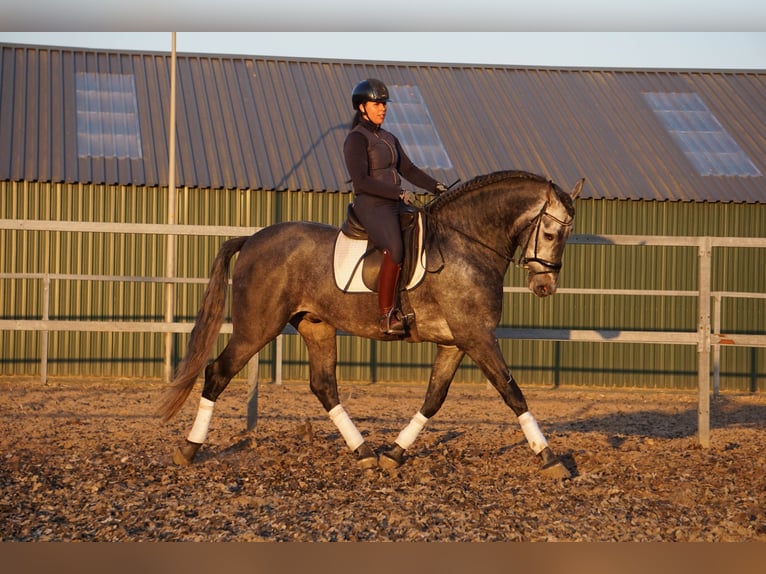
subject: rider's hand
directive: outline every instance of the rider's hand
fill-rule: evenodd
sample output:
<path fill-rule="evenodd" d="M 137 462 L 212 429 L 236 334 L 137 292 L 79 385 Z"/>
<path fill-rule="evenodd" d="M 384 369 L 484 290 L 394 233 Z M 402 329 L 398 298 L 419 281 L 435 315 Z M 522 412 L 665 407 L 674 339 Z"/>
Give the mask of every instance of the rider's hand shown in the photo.
<path fill-rule="evenodd" d="M 410 190 L 403 190 L 400 196 L 401 200 L 407 205 L 414 206 L 416 202 L 416 196 L 414 192 Z"/>
<path fill-rule="evenodd" d="M 435 189 L 435 194 L 440 195 L 445 192 L 449 190 L 448 189 L 443 183 L 437 183 Z"/>

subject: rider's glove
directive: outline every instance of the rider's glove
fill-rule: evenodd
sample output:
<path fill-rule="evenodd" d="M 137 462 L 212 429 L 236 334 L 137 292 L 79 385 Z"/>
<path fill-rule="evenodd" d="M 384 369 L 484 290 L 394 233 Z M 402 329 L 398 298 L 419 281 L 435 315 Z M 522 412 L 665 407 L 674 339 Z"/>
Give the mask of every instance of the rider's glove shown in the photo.
<path fill-rule="evenodd" d="M 400 199 L 406 204 L 411 206 L 415 205 L 416 201 L 416 196 L 414 192 L 410 190 L 402 190 L 402 193 L 400 195 Z"/>
<path fill-rule="evenodd" d="M 435 192 L 438 196 L 439 195 L 449 190 L 448 189 L 443 183 L 437 183 L 435 188 Z"/>

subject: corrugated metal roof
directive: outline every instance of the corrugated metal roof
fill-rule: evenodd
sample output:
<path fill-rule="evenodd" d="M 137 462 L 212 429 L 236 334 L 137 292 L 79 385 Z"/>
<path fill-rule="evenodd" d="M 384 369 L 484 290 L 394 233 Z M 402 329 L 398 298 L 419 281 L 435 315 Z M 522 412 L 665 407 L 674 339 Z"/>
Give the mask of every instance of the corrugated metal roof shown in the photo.
<path fill-rule="evenodd" d="M 588 179 L 583 197 L 615 199 L 739 202 L 766 202 L 764 177 L 700 176 L 643 100 L 643 92 L 696 92 L 761 173 L 766 175 L 766 71 L 604 70 L 375 62 L 178 54 L 177 165 L 176 185 L 189 187 L 326 191 L 350 191 L 341 149 L 352 114 L 349 94 L 356 81 L 375 76 L 391 85 L 418 85 L 454 169 L 431 172 L 446 183 L 497 170 L 519 168 L 547 175 L 566 188 L 582 176 Z M 0 44 L 0 180 L 152 185 L 167 185 L 169 99 L 171 58 L 169 53 L 121 52 Z M 140 160 L 77 157 L 76 75 L 83 72 L 134 75 L 142 154 Z"/>

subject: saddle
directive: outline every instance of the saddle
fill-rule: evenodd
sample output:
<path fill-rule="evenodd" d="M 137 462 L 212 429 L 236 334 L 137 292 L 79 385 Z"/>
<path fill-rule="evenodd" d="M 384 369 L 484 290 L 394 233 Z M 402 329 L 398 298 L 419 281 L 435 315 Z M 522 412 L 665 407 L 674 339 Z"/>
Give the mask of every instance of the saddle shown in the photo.
<path fill-rule="evenodd" d="M 377 292 L 378 277 L 383 253 L 370 243 L 367 233 L 353 210 L 353 204 L 348 204 L 346 219 L 343 223 L 336 239 L 333 264 L 336 285 L 345 292 Z M 407 205 L 400 215 L 400 225 L 402 233 L 404 252 L 400 282 L 406 289 L 415 288 L 422 280 L 425 273 L 424 248 L 424 228 L 421 212 Z"/>

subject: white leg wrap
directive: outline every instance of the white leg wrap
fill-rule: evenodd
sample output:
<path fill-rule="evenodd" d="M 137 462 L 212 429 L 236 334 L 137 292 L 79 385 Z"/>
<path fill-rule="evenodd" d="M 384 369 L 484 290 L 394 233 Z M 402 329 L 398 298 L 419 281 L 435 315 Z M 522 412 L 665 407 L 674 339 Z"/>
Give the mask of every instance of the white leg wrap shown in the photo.
<path fill-rule="evenodd" d="M 215 403 L 203 397 L 201 397 L 197 415 L 193 426 L 187 438 L 190 442 L 199 443 L 199 444 L 204 443 L 207 436 L 209 426 L 212 416 Z"/>
<path fill-rule="evenodd" d="M 535 419 L 531 413 L 528 411 L 517 417 L 529 445 L 535 454 L 538 454 L 548 446 L 547 441 L 541 431 Z"/>
<path fill-rule="evenodd" d="M 339 404 L 328 412 L 331 419 L 339 430 L 347 445 L 354 452 L 364 441 L 362 436 L 346 412 L 343 406 Z"/>
<path fill-rule="evenodd" d="M 417 412 L 406 427 L 401 431 L 395 442 L 397 445 L 406 450 L 412 445 L 428 420 L 426 417 L 419 412 Z"/>

